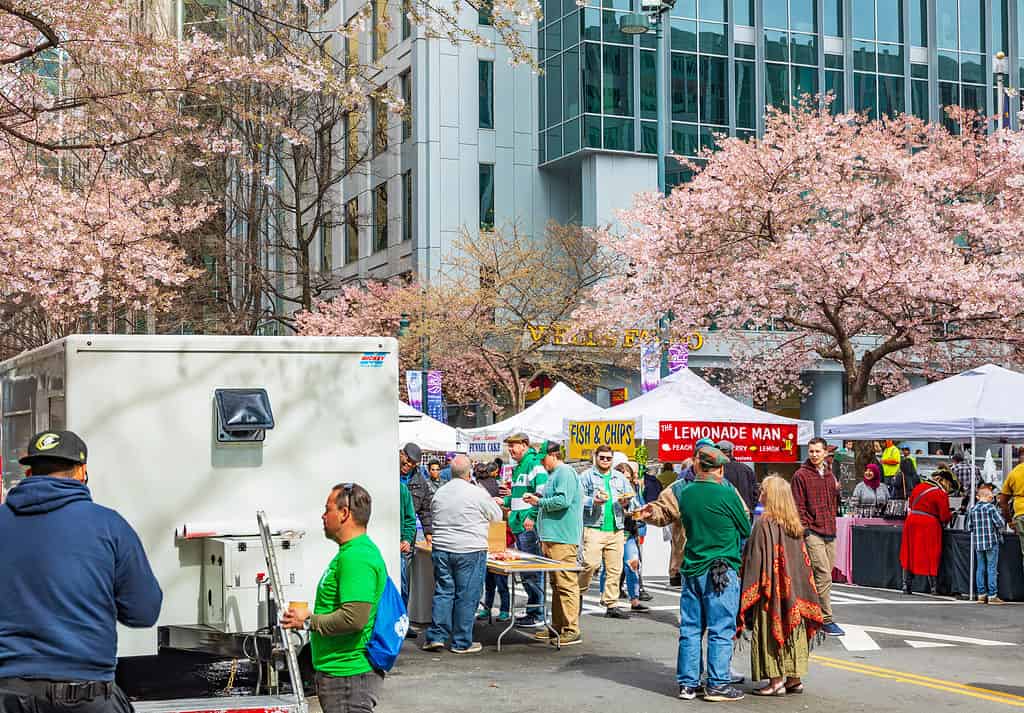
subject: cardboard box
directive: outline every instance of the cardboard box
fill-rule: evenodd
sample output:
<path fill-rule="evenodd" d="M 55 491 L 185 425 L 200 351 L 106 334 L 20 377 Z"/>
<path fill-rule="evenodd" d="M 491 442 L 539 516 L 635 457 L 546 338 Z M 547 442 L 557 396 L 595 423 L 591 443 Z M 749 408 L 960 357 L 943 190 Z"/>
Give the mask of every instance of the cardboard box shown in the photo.
<path fill-rule="evenodd" d="M 490 553 L 503 552 L 507 549 L 506 528 L 506 523 L 502 521 L 490 523 L 488 538 L 488 550 Z"/>

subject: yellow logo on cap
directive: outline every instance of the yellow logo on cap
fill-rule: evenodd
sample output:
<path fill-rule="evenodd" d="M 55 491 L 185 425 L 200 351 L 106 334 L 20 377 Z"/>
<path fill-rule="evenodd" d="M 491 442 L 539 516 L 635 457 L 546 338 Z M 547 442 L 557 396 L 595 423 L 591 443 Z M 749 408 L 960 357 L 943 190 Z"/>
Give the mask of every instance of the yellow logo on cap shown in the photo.
<path fill-rule="evenodd" d="M 45 451 L 53 449 L 60 445 L 61 439 L 59 435 L 54 433 L 45 433 L 38 438 L 35 444 L 35 449 L 38 451 Z"/>

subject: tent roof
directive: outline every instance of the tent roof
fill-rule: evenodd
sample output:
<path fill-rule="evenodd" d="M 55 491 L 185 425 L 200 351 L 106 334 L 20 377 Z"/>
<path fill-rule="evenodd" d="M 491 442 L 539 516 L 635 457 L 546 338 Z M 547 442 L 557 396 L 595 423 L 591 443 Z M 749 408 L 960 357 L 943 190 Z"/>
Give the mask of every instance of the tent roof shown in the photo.
<path fill-rule="evenodd" d="M 1024 438 L 1024 412 L 1020 411 L 1024 398 L 1024 375 L 992 364 L 987 364 L 934 383 L 903 393 L 869 406 L 823 422 L 822 433 L 824 437 L 856 440 L 882 438 L 905 439 L 967 439 L 973 436 L 983 438 Z"/>
<path fill-rule="evenodd" d="M 656 441 L 660 421 L 690 421 L 751 423 L 764 424 L 794 424 L 798 426 L 798 443 L 807 443 L 814 435 L 814 421 L 793 419 L 765 412 L 746 405 L 728 396 L 709 384 L 689 369 L 682 369 L 662 380 L 657 388 L 639 397 L 604 411 L 603 417 L 609 419 L 626 419 L 643 417 L 643 438 Z"/>
<path fill-rule="evenodd" d="M 448 452 L 457 450 L 457 430 L 431 417 L 416 410 L 400 400 L 399 405 L 399 424 L 398 428 L 400 449 L 405 443 L 412 442 L 429 451 Z"/>
<path fill-rule="evenodd" d="M 563 425 L 564 419 L 577 420 L 600 419 L 604 412 L 600 407 L 574 391 L 564 383 L 559 382 L 539 400 L 521 412 L 494 424 L 474 429 L 460 429 L 459 433 L 463 440 L 468 440 L 475 436 L 493 436 L 502 438 L 516 432 L 525 432 L 533 441 L 562 440 L 565 436 Z"/>

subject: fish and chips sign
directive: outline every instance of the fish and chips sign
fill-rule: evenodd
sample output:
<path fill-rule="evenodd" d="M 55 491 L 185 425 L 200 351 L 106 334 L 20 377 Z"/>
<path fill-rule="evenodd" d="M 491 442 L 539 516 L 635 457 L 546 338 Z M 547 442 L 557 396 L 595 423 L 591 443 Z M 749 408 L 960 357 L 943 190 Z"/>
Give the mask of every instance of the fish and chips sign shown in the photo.
<path fill-rule="evenodd" d="M 702 438 L 708 438 L 716 442 L 727 440 L 734 444 L 733 456 L 737 461 L 754 462 L 794 462 L 798 461 L 797 424 L 764 424 L 685 421 L 660 421 L 659 426 L 659 459 L 664 462 L 679 462 L 694 456 L 694 442 Z"/>
<path fill-rule="evenodd" d="M 590 460 L 599 445 L 608 445 L 615 451 L 622 452 L 631 460 L 635 459 L 638 435 L 642 437 L 641 423 L 636 420 L 609 421 L 605 420 L 583 421 L 567 421 L 565 423 L 565 431 L 567 435 L 567 459 L 572 460 Z"/>

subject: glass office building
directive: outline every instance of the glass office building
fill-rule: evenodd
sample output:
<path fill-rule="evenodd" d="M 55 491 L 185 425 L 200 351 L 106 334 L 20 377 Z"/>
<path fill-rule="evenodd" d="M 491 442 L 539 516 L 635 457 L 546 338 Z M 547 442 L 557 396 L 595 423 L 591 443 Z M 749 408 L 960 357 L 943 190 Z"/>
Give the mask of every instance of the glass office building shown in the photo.
<path fill-rule="evenodd" d="M 1024 31 L 1024 0 L 678 0 L 669 12 L 665 30 L 670 49 L 667 108 L 671 121 L 671 151 L 693 157 L 700 148 L 712 145 L 715 132 L 744 137 L 763 131 L 765 106 L 786 107 L 805 94 L 833 93 L 833 111 L 864 111 L 874 117 L 905 112 L 933 121 L 945 120 L 944 106 L 957 104 L 991 115 L 997 111 L 993 56 L 1001 50 L 1010 60 L 1006 86 L 1024 86 L 1024 64 L 1019 40 Z M 546 168 L 592 151 L 654 154 L 656 147 L 655 33 L 630 36 L 620 32 L 620 17 L 637 9 L 637 0 L 591 0 L 582 8 L 573 0 L 545 0 L 545 15 L 538 32 L 540 62 L 544 70 L 539 81 L 539 164 Z M 1017 99 L 1003 106 L 1012 126 L 1016 127 Z"/>

